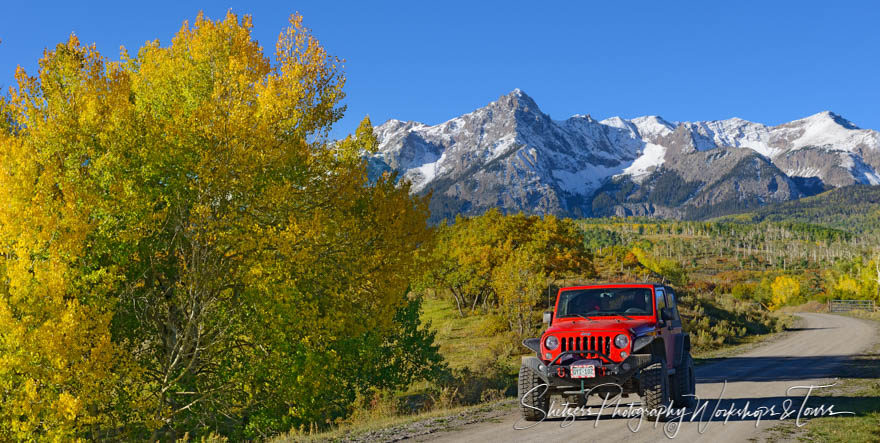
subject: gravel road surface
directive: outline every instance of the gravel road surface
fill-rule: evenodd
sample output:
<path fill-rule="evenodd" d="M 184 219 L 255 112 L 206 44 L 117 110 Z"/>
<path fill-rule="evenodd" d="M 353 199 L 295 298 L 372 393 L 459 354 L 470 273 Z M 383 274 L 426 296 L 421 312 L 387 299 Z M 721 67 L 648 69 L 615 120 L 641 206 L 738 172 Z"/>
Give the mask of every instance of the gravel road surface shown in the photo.
<path fill-rule="evenodd" d="M 692 411 L 683 419 L 664 423 L 644 420 L 638 428 L 639 420 L 620 416 L 632 402 L 639 403 L 638 397 L 623 397 L 615 415 L 614 403 L 602 409 L 602 398 L 591 396 L 588 404 L 593 414 L 575 420 L 556 418 L 537 423 L 521 421 L 518 408 L 490 422 L 476 423 L 419 437 L 419 441 L 513 442 L 517 441 L 554 442 L 586 441 L 605 442 L 647 442 L 676 440 L 680 441 L 735 442 L 762 440 L 762 432 L 776 424 L 783 414 L 789 413 L 787 420 L 795 420 L 808 389 L 789 389 L 798 386 L 820 386 L 834 383 L 841 374 L 842 367 L 850 362 L 850 357 L 868 349 L 876 340 L 876 329 L 872 323 L 848 317 L 827 314 L 803 313 L 801 327 L 776 340 L 772 340 L 736 357 L 720 359 L 696 367 L 698 404 L 707 404 L 701 416 L 695 417 Z M 755 416 L 713 416 L 713 411 L 740 410 L 748 404 L 749 412 L 774 410 L 775 416 L 764 415 L 758 424 Z M 810 393 L 811 398 L 822 403 L 822 388 Z M 824 403 L 834 407 L 831 399 Z M 514 429 L 534 425 L 528 429 Z"/>

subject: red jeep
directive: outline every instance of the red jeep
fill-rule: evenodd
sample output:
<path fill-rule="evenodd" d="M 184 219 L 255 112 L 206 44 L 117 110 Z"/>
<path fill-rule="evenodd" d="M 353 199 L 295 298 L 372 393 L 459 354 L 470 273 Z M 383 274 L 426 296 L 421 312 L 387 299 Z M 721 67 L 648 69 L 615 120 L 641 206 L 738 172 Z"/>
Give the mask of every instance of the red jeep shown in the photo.
<path fill-rule="evenodd" d="M 587 392 L 602 395 L 610 391 L 614 396 L 622 390 L 621 394 L 638 393 L 646 410 L 656 410 L 672 401 L 674 407 L 687 407 L 692 405 L 695 388 L 694 368 L 691 356 L 689 335 L 683 331 L 673 290 L 665 285 L 639 283 L 635 284 L 614 284 L 568 287 L 559 289 L 554 312 L 544 312 L 544 322 L 549 325 L 542 337 L 524 340 L 522 344 L 536 352 L 537 356 L 523 358 L 518 385 L 520 403 L 523 417 L 531 422 L 547 417 L 550 395 L 562 395 L 572 404 L 585 405 Z"/>

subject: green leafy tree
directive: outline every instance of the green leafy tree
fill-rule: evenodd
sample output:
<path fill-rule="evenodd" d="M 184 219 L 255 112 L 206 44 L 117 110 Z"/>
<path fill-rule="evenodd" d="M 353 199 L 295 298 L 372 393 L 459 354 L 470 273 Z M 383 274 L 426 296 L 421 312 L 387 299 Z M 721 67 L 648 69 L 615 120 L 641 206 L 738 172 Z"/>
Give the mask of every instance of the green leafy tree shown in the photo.
<path fill-rule="evenodd" d="M 547 276 L 541 262 L 541 256 L 529 248 L 521 248 L 510 252 L 505 261 L 493 271 L 493 284 L 498 294 L 499 300 L 499 309 L 507 319 L 511 329 L 521 338 L 532 331 L 534 307 L 542 301 L 547 280 Z"/>

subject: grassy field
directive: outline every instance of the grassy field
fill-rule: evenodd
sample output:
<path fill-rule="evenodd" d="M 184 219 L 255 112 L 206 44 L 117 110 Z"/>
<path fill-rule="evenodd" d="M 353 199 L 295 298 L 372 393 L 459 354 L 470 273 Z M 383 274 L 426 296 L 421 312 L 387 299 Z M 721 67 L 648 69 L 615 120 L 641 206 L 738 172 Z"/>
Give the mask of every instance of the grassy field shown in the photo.
<path fill-rule="evenodd" d="M 498 355 L 513 354 L 505 360 L 511 364 L 515 363 L 518 369 L 519 358 L 515 356 L 527 351 L 527 348 L 517 349 L 512 347 L 508 336 L 500 328 L 505 326 L 498 317 L 490 315 L 468 315 L 462 318 L 453 305 L 447 300 L 432 298 L 426 298 L 423 303 L 423 321 L 430 323 L 431 327 L 436 333 L 436 342 L 440 347 L 440 352 L 444 357 L 451 368 L 458 369 L 469 368 L 475 370 L 486 362 L 496 359 Z"/>

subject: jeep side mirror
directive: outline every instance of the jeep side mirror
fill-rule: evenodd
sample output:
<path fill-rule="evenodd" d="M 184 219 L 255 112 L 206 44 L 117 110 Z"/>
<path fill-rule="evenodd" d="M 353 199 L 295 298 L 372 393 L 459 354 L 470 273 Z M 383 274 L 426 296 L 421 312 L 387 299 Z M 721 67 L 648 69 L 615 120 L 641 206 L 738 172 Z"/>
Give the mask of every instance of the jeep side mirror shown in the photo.
<path fill-rule="evenodd" d="M 666 321 L 670 321 L 674 320 L 674 316 L 672 310 L 669 308 L 664 308 L 662 309 L 661 310 L 661 320 Z"/>
<path fill-rule="evenodd" d="M 552 311 L 545 311 L 543 314 L 543 323 L 549 325 L 551 324 L 553 315 Z"/>

